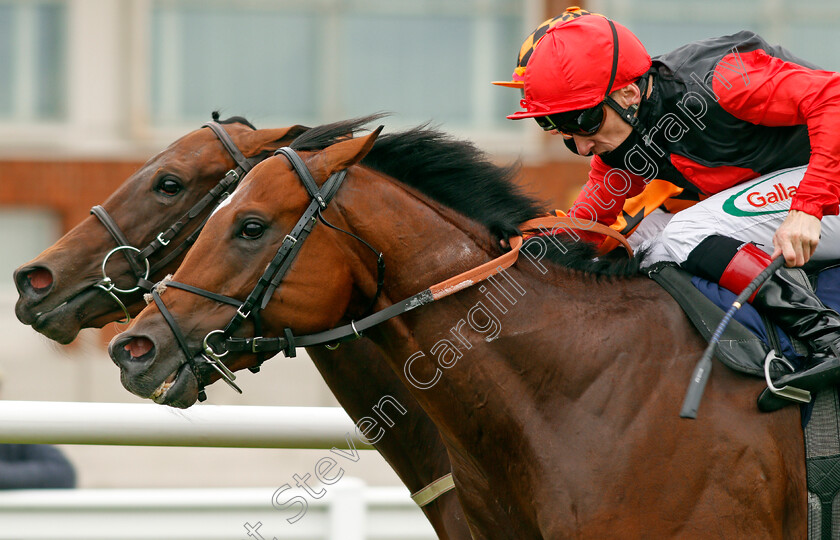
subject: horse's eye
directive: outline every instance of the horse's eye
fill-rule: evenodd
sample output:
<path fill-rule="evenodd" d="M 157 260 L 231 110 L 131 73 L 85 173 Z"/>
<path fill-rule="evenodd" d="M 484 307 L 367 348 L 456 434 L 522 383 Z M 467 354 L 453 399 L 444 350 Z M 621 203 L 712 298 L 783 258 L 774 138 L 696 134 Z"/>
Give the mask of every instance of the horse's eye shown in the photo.
<path fill-rule="evenodd" d="M 170 197 L 176 195 L 181 191 L 182 187 L 180 183 L 174 178 L 170 176 L 165 176 L 157 183 L 156 190 L 162 194 Z"/>
<path fill-rule="evenodd" d="M 258 221 L 253 220 L 249 220 L 244 223 L 242 227 L 240 232 L 240 236 L 247 239 L 256 239 L 262 236 L 265 230 L 265 225 Z"/>

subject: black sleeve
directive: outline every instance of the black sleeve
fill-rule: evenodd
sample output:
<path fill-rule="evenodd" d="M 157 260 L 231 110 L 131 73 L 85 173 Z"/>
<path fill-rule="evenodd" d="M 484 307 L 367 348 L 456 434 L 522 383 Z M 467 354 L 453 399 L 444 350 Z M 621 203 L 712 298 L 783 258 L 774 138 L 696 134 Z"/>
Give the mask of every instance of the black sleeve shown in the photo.
<path fill-rule="evenodd" d="M 73 466 L 59 449 L 49 445 L 9 445 L 5 444 L 0 447 L 4 447 L 0 455 L 0 489 L 71 488 L 76 486 L 76 474 Z"/>

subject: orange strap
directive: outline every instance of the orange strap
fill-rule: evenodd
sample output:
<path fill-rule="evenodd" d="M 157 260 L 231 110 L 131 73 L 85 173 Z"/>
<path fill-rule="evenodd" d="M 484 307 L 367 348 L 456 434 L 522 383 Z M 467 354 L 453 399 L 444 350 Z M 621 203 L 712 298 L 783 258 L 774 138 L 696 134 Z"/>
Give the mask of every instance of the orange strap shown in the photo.
<path fill-rule="evenodd" d="M 633 251 L 625 237 L 613 229 L 599 223 L 593 223 L 589 228 L 584 228 L 578 225 L 570 217 L 564 216 L 548 216 L 530 220 L 520 225 L 520 229 L 524 232 L 534 231 L 539 228 L 553 232 L 554 229 L 560 226 L 570 229 L 586 231 L 604 235 L 615 240 L 625 248 L 629 257 L 633 257 Z M 599 255 L 603 255 L 607 252 L 599 252 Z"/>
<path fill-rule="evenodd" d="M 522 235 L 509 239 L 511 250 L 497 258 L 465 272 L 434 285 L 429 288 L 434 300 L 437 300 L 480 282 L 504 269 L 510 267 L 517 259 L 523 243 Z M 633 257 L 633 251 L 625 238 L 620 233 L 597 222 L 587 229 L 583 229 L 574 223 L 569 217 L 548 216 L 530 220 L 520 225 L 520 229 L 526 232 L 535 230 L 541 227 L 550 231 L 561 225 L 571 229 L 584 230 L 605 235 L 618 241 L 627 251 L 629 257 Z"/>
<path fill-rule="evenodd" d="M 519 236 L 509 239 L 511 250 L 499 257 L 470 270 L 432 286 L 429 289 L 432 294 L 434 301 L 471 286 L 481 281 L 503 269 L 510 267 L 517 259 L 524 240 Z"/>

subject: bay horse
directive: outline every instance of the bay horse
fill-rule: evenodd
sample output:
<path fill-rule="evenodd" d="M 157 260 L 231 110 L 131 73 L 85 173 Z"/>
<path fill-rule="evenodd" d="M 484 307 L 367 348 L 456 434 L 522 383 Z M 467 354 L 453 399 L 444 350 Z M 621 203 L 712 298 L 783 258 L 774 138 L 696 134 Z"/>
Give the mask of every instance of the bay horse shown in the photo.
<path fill-rule="evenodd" d="M 33 260 L 17 269 L 14 277 L 19 293 L 16 312 L 19 319 L 51 339 L 63 343 L 70 343 L 83 327 L 98 328 L 124 317 L 124 312 L 115 301 L 95 286 L 102 278 L 101 265 L 107 254 L 117 246 L 113 237 L 96 216 L 90 216 Z M 339 402 L 355 422 L 365 418 L 383 396 L 390 396 L 406 410 L 402 416 L 391 414 L 395 422 L 374 445 L 409 489 L 416 492 L 451 471 L 445 448 L 434 425 L 381 358 L 382 352 L 368 340 L 359 340 L 332 351 L 322 347 L 307 349 L 308 353 Z M 118 188 L 102 205 L 132 246 L 146 246 L 192 208 L 238 164 L 212 129 L 202 128 L 190 132 L 150 159 Z M 244 157 L 255 162 L 265 158 L 278 148 L 291 142 L 308 128 L 301 126 L 276 129 L 256 129 L 245 118 L 233 117 L 218 122 Z M 467 540 L 471 536 L 459 502 L 453 491 L 421 507 L 440 538 Z M 147 279 L 155 281 L 176 270 L 186 251 L 172 258 L 175 247 L 195 232 L 213 205 L 209 205 L 156 255 L 150 265 L 157 270 Z M 118 255 L 108 262 L 108 276 L 127 290 L 138 280 L 126 259 Z M 119 296 L 131 317 L 144 308 L 143 289 Z M 207 385 L 218 378 L 215 371 L 209 370 L 201 376 Z M 485 522 L 494 522 L 493 505 L 487 505 Z M 249 358 L 229 367 L 234 370 L 245 369 Z M 344 136 L 355 129 L 355 124 L 347 124 Z"/>
<path fill-rule="evenodd" d="M 694 363 L 705 345 L 672 297 L 630 264 L 614 267 L 567 249 L 559 264 L 521 258 L 490 286 L 472 286 L 433 302 L 429 287 L 499 256 L 498 231 L 506 232 L 538 213 L 538 205 L 515 191 L 508 171 L 496 171 L 467 144 L 461 144 L 421 129 L 373 145 L 379 131 L 299 155 L 307 174 L 285 153 L 266 160 L 251 171 L 229 203 L 212 216 L 197 242 L 171 280 L 156 288 L 157 300 L 141 312 L 130 329 L 113 339 L 108 351 L 136 393 L 146 396 L 169 375 L 172 400 L 195 401 L 191 372 L 183 367 L 211 334 L 237 318 L 237 307 L 217 302 L 221 295 L 240 303 L 249 299 L 278 251 L 296 234 L 296 222 L 314 205 L 307 173 L 319 189 L 334 189 L 340 171 L 346 170 L 343 182 L 321 217 L 332 226 L 315 226 L 275 291 L 262 305 L 265 336 L 284 336 L 287 345 L 296 335 L 319 332 L 361 315 L 378 291 L 377 261 L 360 239 L 383 252 L 390 268 L 376 306 L 380 310 L 416 298 L 412 309 L 365 332 L 384 351 L 386 361 L 438 427 L 449 454 L 459 494 L 467 514 L 487 501 L 497 500 L 511 528 L 491 528 L 471 520 L 475 538 L 805 538 L 806 524 L 804 448 L 798 412 L 791 408 L 762 416 L 753 401 L 761 383 L 725 369 L 712 372 L 699 420 L 679 419 L 679 406 Z M 210 345 L 221 355 L 223 346 L 254 329 L 241 325 L 225 342 Z"/>

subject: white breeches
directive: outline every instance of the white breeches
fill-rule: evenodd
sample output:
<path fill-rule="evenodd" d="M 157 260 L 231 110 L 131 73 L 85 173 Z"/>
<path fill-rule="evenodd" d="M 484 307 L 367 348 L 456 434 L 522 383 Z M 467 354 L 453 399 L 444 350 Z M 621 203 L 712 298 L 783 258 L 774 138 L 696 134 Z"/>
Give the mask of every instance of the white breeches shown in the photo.
<path fill-rule="evenodd" d="M 643 264 L 648 265 L 661 261 L 671 261 L 681 264 L 698 244 L 711 235 L 722 235 L 746 242 L 754 242 L 760 248 L 768 253 L 773 253 L 773 235 L 788 214 L 793 195 L 806 170 L 806 165 L 774 172 L 742 183 L 716 194 L 677 214 L 654 212 L 645 218 L 630 239 L 633 248 L 650 249 Z M 840 259 L 840 216 L 823 216 L 820 242 L 811 259 L 817 260 Z"/>

